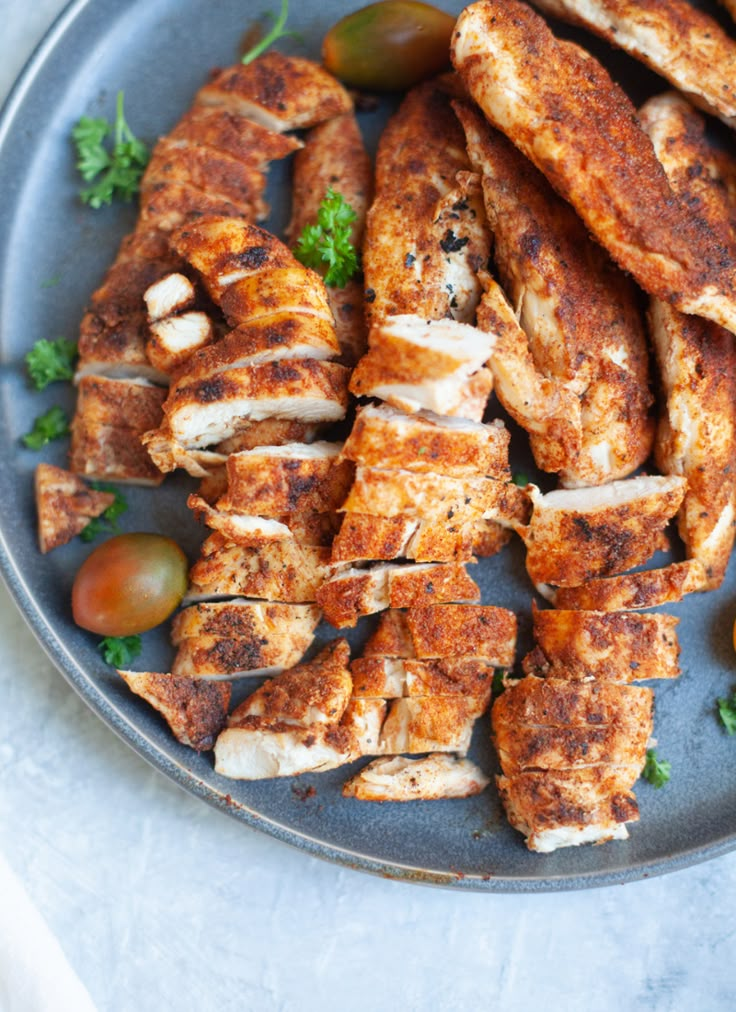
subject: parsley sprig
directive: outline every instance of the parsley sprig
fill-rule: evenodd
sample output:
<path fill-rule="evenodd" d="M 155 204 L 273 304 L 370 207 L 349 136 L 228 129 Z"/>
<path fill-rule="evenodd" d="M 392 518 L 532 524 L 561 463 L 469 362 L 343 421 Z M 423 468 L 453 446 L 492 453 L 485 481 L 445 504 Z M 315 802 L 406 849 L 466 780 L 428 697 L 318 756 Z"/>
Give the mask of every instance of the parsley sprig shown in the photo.
<path fill-rule="evenodd" d="M 69 432 L 69 421 L 65 412 L 60 406 L 54 406 L 46 413 L 37 417 L 34 421 L 32 431 L 21 438 L 25 446 L 33 450 L 38 450 L 53 440 L 66 436 Z"/>
<path fill-rule="evenodd" d="M 299 36 L 296 32 L 284 29 L 288 15 L 288 0 L 282 0 L 280 12 L 275 19 L 272 27 L 267 34 L 241 57 L 242 64 L 248 64 L 258 57 L 279 39 L 284 37 Z M 272 12 L 267 12 L 262 16 L 273 17 Z"/>
<path fill-rule="evenodd" d="M 88 182 L 97 179 L 94 185 L 80 191 L 80 199 L 94 208 L 111 204 L 114 196 L 128 201 L 138 192 L 140 180 L 149 158 L 148 147 L 134 136 L 124 116 L 124 93 L 120 90 L 117 95 L 115 124 L 111 125 L 105 118 L 82 117 L 73 129 L 72 134 L 78 156 L 77 167 L 83 179 Z M 104 142 L 112 136 L 112 150 L 108 150 Z"/>
<path fill-rule="evenodd" d="M 80 539 L 85 542 L 90 542 L 102 534 L 115 533 L 119 531 L 118 519 L 128 508 L 128 503 L 122 494 L 112 486 L 93 481 L 92 487 L 99 491 L 103 491 L 113 493 L 115 497 L 114 501 L 98 517 L 92 518 L 85 528 L 79 534 Z"/>
<path fill-rule="evenodd" d="M 657 758 L 657 754 L 655 749 L 648 749 L 646 753 L 646 761 L 641 775 L 653 786 L 658 789 L 662 787 L 670 780 L 671 768 L 671 764 L 665 760 L 661 760 Z"/>
<path fill-rule="evenodd" d="M 49 383 L 60 380 L 72 380 L 74 371 L 74 364 L 77 354 L 77 343 L 61 337 L 52 341 L 44 339 L 37 341 L 25 357 L 28 373 L 36 389 L 43 390 Z"/>
<path fill-rule="evenodd" d="M 294 252 L 298 260 L 306 266 L 323 272 L 326 285 L 342 288 L 358 270 L 358 257 L 351 240 L 351 226 L 358 216 L 342 196 L 329 187 L 319 209 L 316 224 L 305 226 L 300 236 Z M 329 268 L 324 273 L 325 263 Z"/>
<path fill-rule="evenodd" d="M 99 642 L 98 647 L 106 663 L 116 668 L 124 668 L 141 653 L 142 643 L 140 634 L 120 637 L 106 637 Z"/>
<path fill-rule="evenodd" d="M 736 692 L 729 698 L 718 698 L 717 701 L 718 710 L 720 718 L 728 734 L 732 735 L 736 734 Z"/>

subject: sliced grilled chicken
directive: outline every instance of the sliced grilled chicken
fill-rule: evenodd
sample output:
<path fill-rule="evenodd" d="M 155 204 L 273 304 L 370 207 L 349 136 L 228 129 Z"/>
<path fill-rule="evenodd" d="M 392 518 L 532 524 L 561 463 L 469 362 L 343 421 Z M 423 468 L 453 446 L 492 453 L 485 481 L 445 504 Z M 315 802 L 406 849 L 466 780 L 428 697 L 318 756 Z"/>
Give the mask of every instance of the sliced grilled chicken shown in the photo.
<path fill-rule="evenodd" d="M 469 91 L 490 121 L 507 135 L 547 177 L 554 188 L 573 205 L 588 228 L 621 266 L 632 274 L 644 290 L 686 312 L 701 315 L 731 329 L 736 329 L 735 251 L 733 244 L 725 246 L 702 219 L 696 216 L 675 196 L 644 132 L 640 129 L 632 103 L 592 56 L 575 45 L 555 38 L 542 18 L 518 0 L 482 0 L 465 8 L 458 21 L 452 44 L 452 58 Z"/>
<path fill-rule="evenodd" d="M 670 0 L 665 4 L 652 0 L 534 0 L 534 4 L 544 12 L 590 30 L 645 63 L 687 95 L 694 104 L 719 117 L 730 126 L 736 126 L 736 44 L 712 17 L 683 0 Z"/>
<path fill-rule="evenodd" d="M 412 659 L 417 656 L 414 646 L 412 634 L 408 625 L 405 612 L 398 610 L 389 610 L 382 613 L 374 630 L 366 642 L 363 651 L 363 658 L 375 657 L 384 658 Z"/>
<path fill-rule="evenodd" d="M 504 775 L 497 777 L 497 785 L 509 821 L 513 827 L 525 835 L 528 848 L 539 853 L 549 853 L 559 848 L 628 838 L 626 823 L 637 821 L 639 816 L 636 800 L 631 790 L 632 778 L 628 767 L 591 766 L 572 770 L 556 771 L 530 771 L 509 777 Z"/>
<path fill-rule="evenodd" d="M 679 619 L 671 615 L 592 611 L 540 610 L 533 604 L 533 629 L 536 648 L 524 659 L 523 666 L 526 674 L 576 681 L 627 682 L 657 678 L 677 678 L 680 673 L 678 661 L 680 650 L 676 630 Z"/>
<path fill-rule="evenodd" d="M 563 586 L 547 595 L 545 586 L 538 589 L 553 602 L 556 608 L 592 611 L 618 611 L 656 607 L 669 603 L 680 601 L 685 594 L 703 590 L 705 583 L 704 566 L 697 560 L 687 560 L 663 568 L 591 580 L 580 586 Z"/>
<path fill-rule="evenodd" d="M 38 526 L 38 538 L 40 550 L 44 554 L 67 543 L 85 529 L 93 518 L 101 515 L 115 500 L 114 493 L 92 490 L 75 474 L 50 464 L 42 463 L 36 467 L 34 483 Z"/>
<path fill-rule="evenodd" d="M 492 555 L 501 550 L 511 537 L 511 530 L 494 521 L 478 520 L 462 523 L 444 517 L 437 520 L 424 520 L 400 516 L 384 517 L 352 512 L 343 514 L 343 521 L 332 542 L 332 562 L 338 563 L 405 558 L 421 563 L 432 562 L 470 562 L 477 556 Z M 530 515 L 527 508 L 515 514 L 519 517 Z"/>
<path fill-rule="evenodd" d="M 483 424 L 464 419 L 446 418 L 424 411 L 409 416 L 389 406 L 368 404 L 358 410 L 351 432 L 342 448 L 342 456 L 364 466 L 431 472 L 458 477 L 484 475 L 507 481 L 511 476 L 508 459 L 510 435 L 502 421 Z"/>
<path fill-rule="evenodd" d="M 736 0 L 721 0 L 722 4 L 733 18 L 736 19 Z"/>
<path fill-rule="evenodd" d="M 470 549 L 474 557 L 490 557 L 500 552 L 511 539 L 512 530 L 495 521 L 489 520 L 480 520 L 471 525 L 470 533 L 471 541 Z"/>
<path fill-rule="evenodd" d="M 575 587 L 590 579 L 619 573 L 645 562 L 658 549 L 665 545 L 662 539 L 664 528 L 677 511 L 685 494 L 686 482 L 682 477 L 674 476 L 637 477 L 590 489 L 558 490 L 544 495 L 530 485 L 533 510 L 529 526 L 520 531 L 527 547 L 526 569 L 534 583 L 550 583 L 558 586 Z"/>
<path fill-rule="evenodd" d="M 468 325 L 449 320 L 428 320 L 416 315 L 401 315 L 383 319 L 372 328 L 369 337 L 369 350 L 355 368 L 350 384 L 350 391 L 357 396 L 377 397 L 402 410 L 412 413 L 424 409 L 443 415 L 455 415 L 480 421 L 491 386 L 489 374 L 483 368 L 491 353 L 494 338 Z"/>
<path fill-rule="evenodd" d="M 190 678 L 174 676 L 170 674 L 119 670 L 119 674 L 135 694 L 142 697 L 164 717 L 177 740 L 183 744 L 199 751 L 212 749 L 216 738 L 226 723 L 232 687 L 229 682 L 198 681 Z"/>
<path fill-rule="evenodd" d="M 570 206 L 556 195 L 544 177 L 501 133 L 490 128 L 482 116 L 467 104 L 456 103 L 455 107 L 466 134 L 471 162 L 482 178 L 487 215 L 494 238 L 494 257 L 504 285 L 528 340 L 534 367 L 545 379 L 578 398 L 581 407 L 566 420 L 579 424 L 576 455 L 566 460 L 559 473 L 563 486 L 594 486 L 632 473 L 650 454 L 654 425 L 647 412 L 652 400 L 649 388 L 647 344 L 635 287 L 589 236 L 586 228 Z M 532 425 L 532 446 L 536 453 L 539 438 Z M 524 348 L 524 359 L 514 381 L 518 384 L 528 353 Z M 509 384 L 501 383 L 498 393 L 502 398 Z M 521 419 L 530 413 L 528 406 L 522 405 Z"/>
<path fill-rule="evenodd" d="M 143 299 L 145 303 L 149 322 L 156 322 L 174 314 L 195 308 L 197 300 L 197 293 L 193 282 L 185 275 L 179 272 L 173 272 L 166 275 L 148 287 L 143 294 Z"/>
<path fill-rule="evenodd" d="M 451 696 L 458 695 L 483 701 L 487 705 L 490 700 L 494 670 L 493 665 L 483 659 L 471 658 L 422 660 L 377 656 L 365 656 L 351 661 L 354 698 L 379 698 L 388 699 L 405 697 Z"/>
<path fill-rule="evenodd" d="M 200 495 L 189 495 L 187 504 L 199 521 L 204 523 L 213 530 L 220 533 L 228 542 L 245 546 L 259 546 L 265 543 L 276 542 L 289 539 L 293 536 L 287 524 L 275 519 L 251 514 L 247 512 L 226 511 L 210 506 Z"/>
<path fill-rule="evenodd" d="M 346 90 L 317 63 L 303 58 L 287 56 L 272 50 L 246 65 L 239 64 L 224 70 L 198 91 L 196 98 L 197 104 L 222 108 L 277 132 L 308 127 L 352 110 L 352 102 Z"/>
<path fill-rule="evenodd" d="M 256 516 L 277 517 L 292 513 L 304 514 L 329 512 L 338 508 L 345 499 L 353 477 L 352 462 L 340 459 L 342 444 L 319 441 L 311 444 L 295 443 L 274 447 L 262 447 L 228 455 L 226 464 L 228 481 L 226 494 L 217 502 L 218 509 L 252 514 Z"/>
<path fill-rule="evenodd" d="M 150 485 L 159 485 L 164 477 L 153 464 L 141 442 L 144 433 L 158 424 L 166 390 L 142 380 L 115 379 L 87 374 L 79 380 L 76 412 L 71 427 L 70 467 L 74 472 L 95 479 L 109 479 L 121 482 Z"/>
<path fill-rule="evenodd" d="M 381 802 L 386 801 L 402 802 L 407 801 L 467 797 L 480 793 L 488 786 L 490 779 L 472 761 L 443 754 L 434 754 L 418 759 L 411 759 L 404 757 L 380 758 L 371 762 L 343 785 L 343 796 L 365 801 Z"/>
<path fill-rule="evenodd" d="M 287 230 L 287 240 L 290 246 L 295 246 L 305 226 L 316 223 L 321 204 L 329 188 L 341 195 L 356 215 L 351 234 L 351 242 L 357 250 L 361 249 L 368 205 L 372 197 L 373 175 L 371 161 L 365 149 L 358 124 L 353 113 L 345 113 L 315 127 L 308 134 L 303 149 L 294 160 L 293 172 L 292 217 Z M 365 351 L 367 336 L 364 308 L 364 287 L 361 281 L 353 278 L 343 287 L 327 287 L 327 296 L 334 318 L 343 364 L 354 365 Z"/>
<path fill-rule="evenodd" d="M 360 755 L 355 735 L 340 723 L 346 708 L 352 684 L 348 668 L 349 648 L 343 639 L 328 645 L 313 661 L 299 666 L 266 683 L 236 709 L 230 717 L 229 725 L 218 737 L 215 747 L 215 770 L 223 776 L 251 780 L 326 770 L 346 763 Z"/>
<path fill-rule="evenodd" d="M 146 356 L 153 367 L 168 375 L 189 360 L 194 353 L 212 344 L 216 336 L 212 320 L 205 312 L 193 310 L 149 323 L 149 334 L 146 344 Z"/>
<path fill-rule="evenodd" d="M 462 132 L 450 104 L 450 99 L 438 82 L 428 82 L 410 91 L 382 133 L 377 154 L 375 198 L 369 210 L 363 254 L 368 322 L 372 326 L 389 316 L 415 313 L 427 319 L 437 320 L 447 317 L 470 323 L 480 295 L 476 272 L 487 263 L 490 247 L 477 177 L 470 173 Z"/>
<path fill-rule="evenodd" d="M 318 589 L 316 599 L 327 621 L 339 628 L 356 625 L 359 618 L 389 608 L 401 608 L 433 603 L 458 602 L 479 602 L 480 590 L 461 564 L 430 563 L 414 565 L 381 565 L 366 569 L 350 569 L 333 576 Z"/>
<path fill-rule="evenodd" d="M 303 145 L 297 138 L 282 134 L 257 122 L 253 119 L 221 106 L 214 106 L 195 102 L 191 109 L 187 111 L 166 136 L 171 143 L 211 149 L 231 156 L 250 168 L 266 170 L 270 161 L 281 159 L 300 149 Z"/>
<path fill-rule="evenodd" d="M 355 513 L 345 513 L 340 527 L 332 544 L 332 559 L 334 563 L 355 562 L 370 560 L 389 560 L 397 558 L 408 558 L 407 549 L 410 538 L 418 528 L 420 523 L 417 519 L 400 516 L 387 518 Z"/>
<path fill-rule="evenodd" d="M 319 610 L 310 604 L 271 603 L 263 601 L 238 600 L 222 602 L 208 602 L 190 606 L 177 614 L 172 624 L 171 637 L 173 645 L 178 648 L 172 669 L 174 675 L 198 678 L 224 678 L 270 673 L 291 667 L 299 661 L 309 646 L 320 617 Z"/>
<path fill-rule="evenodd" d="M 485 711 L 485 704 L 472 698 L 461 698 L 449 696 L 435 696 L 419 698 L 404 698 L 393 701 L 381 729 L 380 738 L 376 752 L 380 754 L 412 754 L 428 752 L 452 752 L 464 756 L 468 751 L 473 728 L 476 720 Z"/>
<path fill-rule="evenodd" d="M 689 557 L 702 561 L 709 590 L 721 585 L 733 546 L 736 517 L 736 351 L 733 335 L 711 322 L 683 314 L 655 298 L 650 303 L 649 322 L 663 389 L 663 407 L 655 447 L 655 462 L 664 473 L 685 475 L 689 485 L 677 523 Z M 713 229 L 732 235 L 735 204 L 731 201 L 724 169 L 725 154 L 713 148 L 705 139 L 705 122 L 680 95 L 668 93 L 649 100 L 639 114 L 676 193 L 707 220 Z"/>
<path fill-rule="evenodd" d="M 486 605 L 444 604 L 440 605 L 410 608 L 407 612 L 392 610 L 382 613 L 376 629 L 364 648 L 364 657 L 377 656 L 423 659 L 468 657 L 483 659 L 496 666 L 507 667 L 513 663 L 516 637 L 516 619 L 513 613 L 502 608 Z"/>
<path fill-rule="evenodd" d="M 243 596 L 297 604 L 315 602 L 318 588 L 332 573 L 329 548 L 299 544 L 293 539 L 260 544 L 256 547 L 247 547 L 232 543 L 218 533 L 210 536 L 204 544 L 201 558 L 194 565 L 190 573 L 189 598 L 205 598 Z"/>

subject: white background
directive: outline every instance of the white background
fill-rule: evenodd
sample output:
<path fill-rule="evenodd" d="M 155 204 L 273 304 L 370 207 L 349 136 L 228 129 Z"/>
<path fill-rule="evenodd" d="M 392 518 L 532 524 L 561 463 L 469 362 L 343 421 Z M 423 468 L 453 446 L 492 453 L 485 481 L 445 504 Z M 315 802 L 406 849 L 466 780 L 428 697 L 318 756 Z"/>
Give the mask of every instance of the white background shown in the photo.
<path fill-rule="evenodd" d="M 86 708 L 48 661 L 0 586 L 0 848 L 32 896 L 101 1010 L 155 1012 L 169 1010 L 386 1010 L 498 1008 L 508 1012 L 542 1007 L 567 1012 L 731 1010 L 736 1007 L 733 961 L 736 944 L 736 854 L 661 878 L 586 892 L 532 896 L 465 894 L 385 881 L 324 863 L 262 836 L 186 795 L 129 750 Z M 39 37 L 62 5 L 58 0 L 0 0 L 0 97 L 4 95 Z"/>

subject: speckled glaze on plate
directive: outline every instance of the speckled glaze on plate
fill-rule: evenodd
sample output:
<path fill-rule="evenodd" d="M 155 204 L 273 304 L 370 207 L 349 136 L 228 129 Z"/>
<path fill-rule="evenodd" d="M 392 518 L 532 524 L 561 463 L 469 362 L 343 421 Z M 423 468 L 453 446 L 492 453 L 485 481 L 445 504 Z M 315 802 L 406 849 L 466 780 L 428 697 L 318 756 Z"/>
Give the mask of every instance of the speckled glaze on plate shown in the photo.
<path fill-rule="evenodd" d="M 339 788 L 351 770 L 253 784 L 227 780 L 214 774 L 211 755 L 198 755 L 175 742 L 159 717 L 128 690 L 98 655 L 95 638 L 74 627 L 69 610 L 73 574 L 91 548 L 77 541 L 43 558 L 37 548 L 31 475 L 39 459 L 65 465 L 67 446 L 59 443 L 33 454 L 18 442 L 38 414 L 57 402 L 72 412 L 75 394 L 68 384 L 54 384 L 40 394 L 29 388 L 22 363 L 25 352 L 40 337 L 75 336 L 87 297 L 101 279 L 122 237 L 134 225 L 135 208 L 119 206 L 95 212 L 79 204 L 70 129 L 81 114 L 111 116 L 117 89 L 125 89 L 127 115 L 138 135 L 150 141 L 171 127 L 187 106 L 211 67 L 235 62 L 241 35 L 265 5 L 241 0 L 78 0 L 66 8 L 32 58 L 6 104 L 0 123 L 0 394 L 3 430 L 0 442 L 0 540 L 2 571 L 16 601 L 49 656 L 92 709 L 141 755 L 191 793 L 248 824 L 318 856 L 389 877 L 422 883 L 494 891 L 560 890 L 619 883 L 669 871 L 719 855 L 736 846 L 736 741 L 728 739 L 715 717 L 715 699 L 732 691 L 736 680 L 731 634 L 736 592 L 734 566 L 720 591 L 690 598 L 668 610 L 679 615 L 683 673 L 679 682 L 657 685 L 655 730 L 661 754 L 672 762 L 672 781 L 659 792 L 643 781 L 636 788 L 642 814 L 628 841 L 538 855 L 527 852 L 520 836 L 506 824 L 494 788 L 471 800 L 376 806 L 342 798 Z M 176 474 L 161 490 L 131 489 L 123 529 L 161 531 L 176 537 L 193 560 L 203 535 L 183 505 L 190 481 Z M 513 608 L 520 616 L 519 657 L 529 646 L 531 592 L 518 542 L 472 571 L 483 587 L 484 601 Z M 306 54 L 317 54 L 325 28 L 350 8 L 344 4 L 307 0 L 294 6 L 289 25 L 302 32 Z M 601 57 L 637 102 L 663 86 L 659 80 L 625 57 L 589 39 L 585 43 Z M 146 635 L 138 667 L 166 671 L 171 655 L 165 628 Z M 275 210 L 268 224 L 277 231 L 288 212 L 286 166 L 273 169 L 269 196 Z M 496 769 L 485 718 L 476 728 L 471 756 L 488 769 Z M 372 147 L 392 102 L 386 100 L 377 111 L 360 116 L 364 133 Z M 512 456 L 515 466 L 534 476 L 523 434 L 513 429 Z M 440 4 L 456 13 L 462 4 Z"/>

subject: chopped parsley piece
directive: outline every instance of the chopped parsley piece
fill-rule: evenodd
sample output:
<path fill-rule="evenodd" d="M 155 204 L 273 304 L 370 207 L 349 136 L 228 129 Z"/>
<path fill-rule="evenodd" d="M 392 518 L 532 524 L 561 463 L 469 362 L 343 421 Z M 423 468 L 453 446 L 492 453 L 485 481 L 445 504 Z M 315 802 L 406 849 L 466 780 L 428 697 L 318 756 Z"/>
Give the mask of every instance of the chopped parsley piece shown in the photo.
<path fill-rule="evenodd" d="M 94 208 L 111 204 L 114 196 L 128 201 L 138 192 L 140 180 L 149 158 L 148 147 L 135 137 L 127 123 L 123 110 L 124 94 L 121 90 L 117 95 L 115 124 L 111 125 L 105 118 L 82 117 L 73 129 L 72 135 L 77 151 L 77 167 L 83 179 L 88 182 L 96 180 L 93 185 L 80 191 L 80 199 Z M 104 142 L 112 136 L 112 150 L 107 149 Z"/>
<path fill-rule="evenodd" d="M 300 262 L 313 269 L 322 270 L 328 265 L 324 278 L 326 285 L 343 288 L 358 269 L 358 260 L 356 251 L 351 241 L 351 227 L 357 216 L 354 211 L 341 195 L 329 187 L 319 209 L 316 224 L 304 227 L 294 252 Z"/>
<path fill-rule="evenodd" d="M 92 482 L 92 487 L 99 491 L 112 492 L 115 496 L 115 500 L 103 512 L 99 517 L 92 518 L 88 525 L 81 531 L 79 536 L 83 542 L 90 542 L 100 535 L 108 533 L 117 533 L 119 529 L 117 520 L 128 508 L 127 502 L 121 493 L 113 487 L 96 482 Z"/>
<path fill-rule="evenodd" d="M 38 450 L 51 441 L 66 436 L 69 432 L 69 424 L 67 416 L 63 409 L 58 406 L 54 406 L 46 413 L 37 417 L 34 422 L 32 431 L 22 437 L 22 441 L 28 449 Z"/>
<path fill-rule="evenodd" d="M 69 380 L 73 378 L 74 364 L 77 354 L 77 343 L 61 337 L 52 341 L 44 339 L 37 341 L 25 357 L 28 373 L 37 390 L 43 390 L 49 383 L 60 380 Z"/>
<path fill-rule="evenodd" d="M 656 749 L 648 749 L 646 755 L 646 761 L 641 775 L 653 786 L 658 789 L 662 787 L 670 780 L 671 768 L 671 764 L 667 761 L 657 759 Z"/>
<path fill-rule="evenodd" d="M 41 282 L 40 288 L 45 289 L 54 287 L 60 283 L 61 279 L 61 275 L 56 275 L 52 277 Z"/>
<path fill-rule="evenodd" d="M 492 682 L 492 697 L 494 700 L 505 691 L 505 679 L 508 673 L 507 669 L 498 667 L 493 670 L 494 672 Z"/>
<path fill-rule="evenodd" d="M 288 0 L 282 0 L 280 13 L 275 19 L 272 27 L 268 33 L 241 57 L 242 64 L 248 64 L 258 57 L 279 39 L 288 36 L 293 36 L 298 33 L 289 30 L 285 30 L 285 26 L 288 15 Z M 262 17 L 275 17 L 271 12 L 266 12 Z"/>
<path fill-rule="evenodd" d="M 720 718 L 728 734 L 732 735 L 736 734 L 736 693 L 735 691 L 730 699 L 720 698 L 717 701 L 718 710 Z"/>
<path fill-rule="evenodd" d="M 523 472 L 515 472 L 512 476 L 512 482 L 516 485 L 522 487 L 526 487 L 529 483 L 529 479 L 527 475 Z"/>
<path fill-rule="evenodd" d="M 106 663 L 116 668 L 123 668 L 141 653 L 142 645 L 140 634 L 120 637 L 106 637 L 99 642 L 98 647 Z"/>

